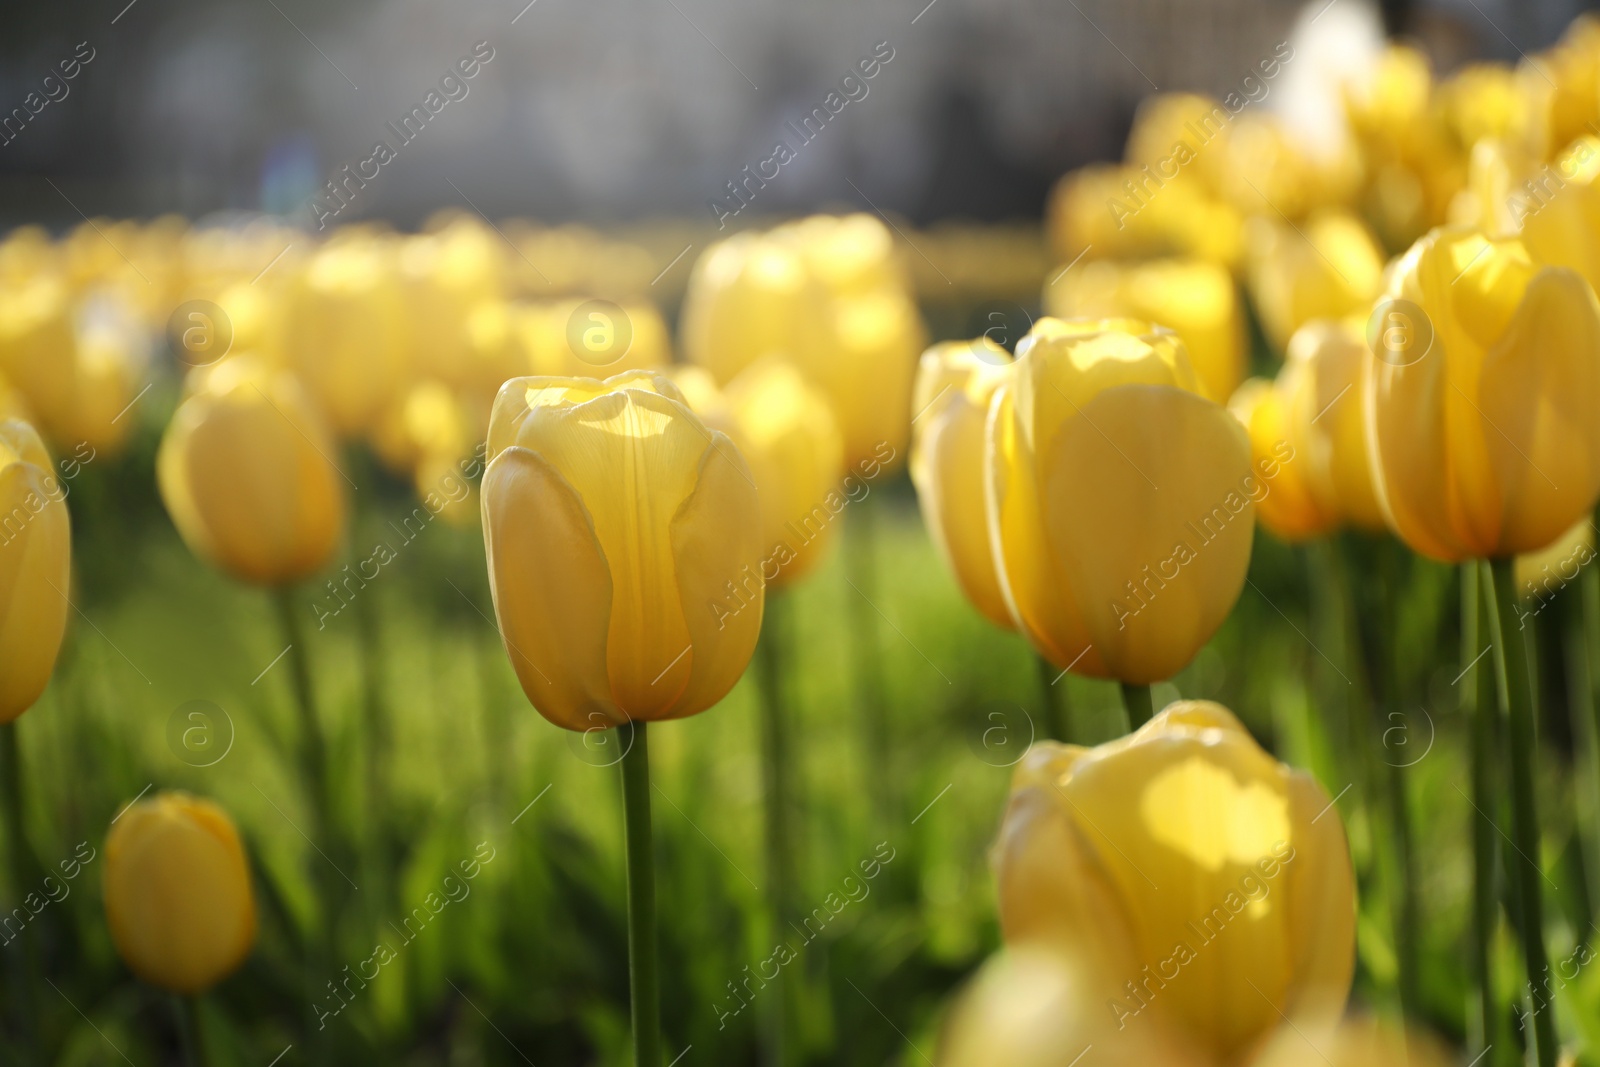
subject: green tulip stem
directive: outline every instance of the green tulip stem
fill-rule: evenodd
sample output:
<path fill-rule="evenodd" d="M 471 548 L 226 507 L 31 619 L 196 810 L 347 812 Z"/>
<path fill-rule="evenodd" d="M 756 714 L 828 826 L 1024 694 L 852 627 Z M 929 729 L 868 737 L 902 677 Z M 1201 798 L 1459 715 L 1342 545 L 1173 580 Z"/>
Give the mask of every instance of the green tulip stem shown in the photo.
<path fill-rule="evenodd" d="M 631 723 L 631 741 L 625 736 L 629 727 L 619 728 L 619 739 L 625 747 L 622 768 L 626 847 L 629 977 L 635 1067 L 661 1067 L 658 942 L 647 733 L 646 722 Z"/>
<path fill-rule="evenodd" d="M 1058 669 L 1044 656 L 1034 651 L 1033 656 L 1037 666 L 1041 691 L 1049 729 L 1055 740 L 1065 743 L 1074 743 L 1069 695 L 1066 689 L 1065 672 Z"/>
<path fill-rule="evenodd" d="M 200 1004 L 198 995 L 174 995 L 174 1004 L 183 1063 L 187 1067 L 208 1067 L 209 1063 L 200 1020 Z"/>
<path fill-rule="evenodd" d="M 25 837 L 20 753 L 17 721 L 0 724 L 0 802 L 3 812 L 13 906 L 21 909 L 35 868 Z M 36 999 L 40 973 L 37 932 L 24 933 L 21 950 L 7 952 L 14 1000 L 12 1007 L 18 1029 L 20 1049 L 32 1055 L 23 1057 L 29 1062 L 43 1062 L 39 1047 L 36 1008 Z"/>
<path fill-rule="evenodd" d="M 853 681 L 858 703 L 865 777 L 874 815 L 881 828 L 898 826 L 895 763 L 893 757 L 883 665 L 883 647 L 880 635 L 877 587 L 877 509 L 871 496 L 854 505 L 844 520 L 842 559 L 845 579 L 851 588 L 845 595 L 850 606 L 846 614 Z"/>
<path fill-rule="evenodd" d="M 331 797 L 328 782 L 326 748 L 316 707 L 304 634 L 291 586 L 280 586 L 273 594 L 287 648 L 291 684 L 301 724 L 301 746 L 302 774 L 311 797 L 313 846 L 320 854 L 312 859 L 313 881 L 318 897 L 318 913 L 308 939 L 304 963 L 308 995 L 308 1055 L 313 1064 L 327 1063 L 328 1042 L 317 1039 L 316 1004 L 324 994 L 322 987 L 330 978 L 336 933 L 340 888 L 336 881 L 344 876 L 334 866 L 333 856 L 339 853 L 332 839 Z"/>
<path fill-rule="evenodd" d="M 766 861 L 767 895 L 774 940 L 782 935 L 793 917 L 792 896 L 794 879 L 790 824 L 793 799 L 790 787 L 791 758 L 782 680 L 788 615 L 785 595 L 769 590 L 766 597 L 763 627 L 758 646 L 762 726 L 762 766 L 765 801 Z M 780 1067 L 787 1063 L 786 1044 L 788 984 L 772 1000 L 769 1019 L 769 1064 Z"/>
<path fill-rule="evenodd" d="M 1533 987 L 1541 987 L 1548 977 L 1548 960 L 1543 931 L 1539 830 L 1535 794 L 1536 731 L 1535 712 L 1524 633 L 1517 617 L 1512 559 L 1496 559 L 1487 564 L 1492 582 L 1490 593 L 1495 610 L 1490 616 L 1499 705 L 1508 723 L 1513 840 L 1521 859 L 1512 863 L 1517 878 L 1522 917 L 1521 930 L 1527 980 Z M 1545 1003 L 1534 1012 L 1534 1037 L 1538 1067 L 1555 1067 L 1558 1051 L 1553 1003 Z"/>
<path fill-rule="evenodd" d="M 1153 699 L 1149 685 L 1122 682 L 1120 686 L 1122 701 L 1127 715 L 1129 732 L 1136 731 L 1153 717 Z"/>
<path fill-rule="evenodd" d="M 1482 567 L 1475 561 L 1461 566 L 1461 662 L 1466 665 L 1464 678 L 1458 680 L 1462 709 L 1471 727 L 1470 757 L 1472 802 L 1477 811 L 1473 820 L 1473 870 L 1471 978 L 1478 999 L 1476 1014 L 1469 1027 L 1470 1055 L 1483 1056 L 1497 1041 L 1498 1017 L 1490 962 L 1498 916 L 1495 877 L 1497 858 L 1496 826 L 1488 815 L 1496 809 L 1492 776 L 1494 741 L 1492 672 L 1477 662 L 1484 650 L 1484 608 L 1487 598 L 1482 595 Z"/>

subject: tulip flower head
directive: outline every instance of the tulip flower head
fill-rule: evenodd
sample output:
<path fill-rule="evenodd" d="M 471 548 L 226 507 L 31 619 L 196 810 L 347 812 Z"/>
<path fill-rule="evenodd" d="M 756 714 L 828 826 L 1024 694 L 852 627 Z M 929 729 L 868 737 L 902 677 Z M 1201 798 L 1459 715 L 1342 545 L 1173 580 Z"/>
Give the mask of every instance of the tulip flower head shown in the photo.
<path fill-rule="evenodd" d="M 1600 374 L 1600 307 L 1590 286 L 1573 269 L 1537 265 L 1517 239 L 1491 239 L 1472 229 L 1444 228 L 1418 241 L 1393 267 L 1379 315 L 1406 321 L 1419 335 L 1400 349 L 1382 344 L 1374 348 L 1367 380 L 1367 438 L 1378 499 L 1391 529 L 1415 551 L 1445 561 L 1504 557 L 1543 548 L 1594 508 L 1600 488 Z"/>
<path fill-rule="evenodd" d="M 1137 320 L 1065 321 L 1046 318 L 1020 343 L 1010 379 L 995 390 L 987 426 L 985 488 L 989 530 L 1001 592 L 1016 625 L 1051 663 L 1086 675 L 1142 684 L 1169 678 L 1188 663 L 1226 618 L 1242 589 L 1250 555 L 1255 502 L 1266 489 L 1252 468 L 1248 435 L 1227 410 L 1203 397 L 1180 338 L 1169 330 Z"/>
<path fill-rule="evenodd" d="M 1246 1063 L 1287 1018 L 1305 1022 L 1332 1021 L 1342 1012 L 1354 968 L 1355 889 L 1348 847 L 1338 811 L 1315 780 L 1272 759 L 1225 708 L 1209 702 L 1175 702 L 1130 736 L 1090 749 L 1047 742 L 1036 745 L 1018 766 L 995 854 L 1002 928 L 1008 947 L 1042 944 L 1070 954 L 1078 966 L 1079 998 L 1105 1012 L 1102 1021 L 1118 1032 L 1146 1028 L 1218 1066 Z"/>
<path fill-rule="evenodd" d="M 191 373 L 186 397 L 175 412 L 163 438 L 157 460 L 158 487 L 174 523 L 192 551 L 241 580 L 262 585 L 283 585 L 307 577 L 327 564 L 341 539 L 345 515 L 342 476 L 330 458 L 337 448 L 318 411 L 291 374 L 269 368 L 254 358 L 239 356 Z"/>
<path fill-rule="evenodd" d="M 1000 586 L 984 505 L 985 445 L 989 407 L 995 390 L 1009 377 L 1012 356 L 986 337 L 970 341 L 935 344 L 922 355 L 914 392 L 914 437 L 910 469 L 926 527 L 970 602 L 991 621 L 1009 629 L 1015 626 Z"/>
<path fill-rule="evenodd" d="M 530 702 L 554 724 L 581 731 L 637 721 L 685 717 L 709 708 L 731 689 L 747 665 L 759 632 L 762 600 L 760 503 L 752 473 L 734 443 L 722 432 L 707 428 L 667 377 L 632 370 L 604 381 L 576 378 L 517 378 L 504 383 L 495 402 L 488 433 L 488 465 L 480 491 L 485 544 L 496 613 L 508 653 Z"/>
<path fill-rule="evenodd" d="M 108 925 L 119 955 L 136 974 L 154 985 L 183 995 L 203 992 L 237 969 L 251 951 L 257 934 L 257 919 L 247 859 L 235 827 L 226 813 L 213 802 L 174 791 L 132 804 L 117 818 L 106 840 L 104 896 Z"/>
<path fill-rule="evenodd" d="M 55 477 L 53 465 L 38 434 L 29 424 L 11 418 L 0 422 L 0 597 L 0 724 L 13 721 L 36 702 L 49 681 L 64 634 L 71 577 L 70 522 L 63 489 Z"/>
<path fill-rule="evenodd" d="M 1258 468 L 1273 466 L 1279 472 L 1257 508 L 1262 524 L 1283 540 L 1294 542 L 1320 536 L 1346 523 L 1370 530 L 1384 528 L 1366 452 L 1364 415 L 1361 407 L 1362 377 L 1366 370 L 1367 346 L 1358 328 L 1348 321 L 1314 320 L 1301 327 L 1291 339 L 1286 360 L 1275 381 L 1253 379 L 1238 390 L 1229 405 L 1250 433 L 1253 458 Z"/>

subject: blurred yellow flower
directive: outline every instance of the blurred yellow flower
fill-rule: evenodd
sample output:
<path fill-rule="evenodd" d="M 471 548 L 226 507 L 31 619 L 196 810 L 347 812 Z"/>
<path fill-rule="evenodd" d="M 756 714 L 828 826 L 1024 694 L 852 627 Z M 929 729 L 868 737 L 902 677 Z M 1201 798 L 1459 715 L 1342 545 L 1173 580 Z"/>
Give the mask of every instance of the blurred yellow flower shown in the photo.
<path fill-rule="evenodd" d="M 1362 401 L 1368 347 L 1357 325 L 1350 321 L 1314 320 L 1301 327 L 1291 338 L 1285 363 L 1275 381 L 1253 379 L 1240 388 L 1229 405 L 1250 432 L 1253 458 L 1259 470 L 1273 469 L 1270 492 L 1259 501 L 1258 516 L 1264 526 L 1286 541 L 1297 541 L 1321 535 L 1344 523 L 1375 531 L 1383 528 L 1367 453 Z"/>
<path fill-rule="evenodd" d="M 812 277 L 799 250 L 791 244 L 761 233 L 740 233 L 710 247 L 695 263 L 681 310 L 681 338 L 685 358 L 708 369 L 719 382 L 728 382 L 743 368 L 768 353 L 779 352 L 800 360 L 821 344 L 821 314 L 827 291 Z"/>
<path fill-rule="evenodd" d="M 732 440 L 703 424 L 668 378 L 633 370 L 606 380 L 537 377 L 512 379 L 500 389 L 491 418 L 481 500 L 485 544 L 497 618 L 508 653 L 530 702 L 551 722 L 574 731 L 688 716 L 714 706 L 741 676 L 756 643 L 762 611 L 760 502 L 752 474 Z"/>
<path fill-rule="evenodd" d="M 1053 284 L 1046 284 L 1043 300 L 1044 313 L 1059 317 L 1122 317 L 1146 319 L 1175 330 L 1184 343 L 1206 397 L 1225 404 L 1243 375 L 1246 351 L 1243 314 L 1232 274 L 1220 265 L 1199 259 L 1168 259 L 1135 264 L 1122 264 L 1107 260 L 1089 262 L 1057 276 Z"/>
<path fill-rule="evenodd" d="M 366 429 L 390 395 L 406 381 L 404 306 L 396 273 L 393 242 L 341 236 L 318 249 L 294 276 L 284 302 L 283 351 L 288 363 L 329 418 L 334 430 L 343 435 L 355 435 Z"/>
<path fill-rule="evenodd" d="M 1596 559 L 1595 528 L 1590 516 L 1584 516 L 1558 538 L 1543 548 L 1518 555 L 1515 560 L 1514 576 L 1518 595 L 1524 599 L 1536 601 L 1541 609 L 1544 603 L 1565 585 L 1577 577 L 1582 567 Z"/>
<path fill-rule="evenodd" d="M 1204 398 L 1180 339 L 1169 330 L 1136 320 L 1070 321 L 1044 318 L 1020 344 L 1012 376 L 995 390 L 985 444 L 987 510 L 1002 594 L 1018 627 L 1050 662 L 1086 675 L 1142 684 L 1169 678 L 1185 666 L 1223 622 L 1242 589 L 1251 551 L 1255 501 L 1265 487 L 1252 471 L 1248 435 L 1226 409 Z"/>
<path fill-rule="evenodd" d="M 1136 259 L 1169 256 L 1185 256 L 1210 260 L 1231 268 L 1240 261 L 1242 249 L 1242 218 L 1234 206 L 1207 193 L 1200 182 L 1179 180 L 1184 162 L 1171 156 L 1165 165 L 1092 165 L 1069 173 L 1054 187 L 1048 204 L 1046 226 L 1057 256 L 1064 264 L 1084 255 L 1090 258 Z"/>
<path fill-rule="evenodd" d="M 620 303 L 588 299 L 572 298 L 517 307 L 513 325 L 522 356 L 517 375 L 580 377 L 603 374 L 611 377 L 628 370 L 648 370 L 666 367 L 672 363 L 671 341 L 664 321 L 657 307 L 643 301 Z"/>
<path fill-rule="evenodd" d="M 1333 1026 L 1310 1029 L 1284 1025 L 1253 1067 L 1303 1067 L 1309 1062 L 1324 1064 L 1328 1067 L 1444 1067 L 1457 1061 L 1441 1045 L 1419 1032 L 1409 1032 L 1391 1023 L 1369 1016 L 1357 1016 Z"/>
<path fill-rule="evenodd" d="M 972 605 L 993 622 L 1007 628 L 1015 628 L 1000 587 L 984 501 L 986 423 L 993 393 L 1009 376 L 1013 357 L 987 338 L 965 342 L 942 342 L 928 349 L 921 357 L 914 395 L 915 419 L 910 471 L 928 532 Z"/>
<path fill-rule="evenodd" d="M 1009 947 L 1042 943 L 1071 954 L 1081 969 L 1076 999 L 1105 1011 L 1101 1025 L 1154 1030 L 1207 1063 L 1245 1064 L 1288 1017 L 1308 1026 L 1337 1018 L 1344 1008 L 1354 968 L 1355 884 L 1341 816 L 1317 781 L 1272 759 L 1227 709 L 1209 702 L 1173 703 L 1133 735 L 1090 749 L 1042 741 L 1019 763 L 994 854 L 1003 934 Z"/>
<path fill-rule="evenodd" d="M 282 585 L 304 578 L 325 566 L 338 546 L 346 518 L 341 474 L 332 459 L 337 447 L 322 418 L 293 376 L 245 355 L 191 373 L 186 397 L 176 410 L 162 440 L 157 459 L 158 488 L 175 525 L 192 551 L 241 580 L 264 585 Z"/>
<path fill-rule="evenodd" d="M 1523 58 L 1517 72 L 1523 89 L 1531 101 L 1533 124 L 1530 132 L 1533 150 L 1542 158 L 1548 158 L 1577 137 L 1590 132 L 1600 117 L 1600 19 L 1585 13 L 1572 21 L 1557 44 L 1544 52 Z"/>
<path fill-rule="evenodd" d="M 13 721 L 36 702 L 50 679 L 65 630 L 71 575 L 70 521 L 63 488 L 38 434 L 29 424 L 10 418 L 0 423 L 0 590 L 4 590 L 0 603 L 0 724 Z"/>
<path fill-rule="evenodd" d="M 729 383 L 723 394 L 732 425 L 729 433 L 748 462 L 760 495 L 763 578 L 774 589 L 799 579 L 812 570 L 833 541 L 834 514 L 829 497 L 838 497 L 843 469 L 843 443 L 828 399 L 807 381 L 788 360 L 770 355 L 747 368 Z"/>
<path fill-rule="evenodd" d="M 1248 286 L 1268 341 L 1281 353 L 1291 336 L 1303 323 L 1315 318 L 1338 318 L 1350 314 L 1364 314 L 1381 288 L 1384 260 L 1375 239 L 1358 217 L 1343 211 L 1333 210 L 1317 213 L 1296 226 L 1260 215 L 1250 221 Z"/>
<path fill-rule="evenodd" d="M 0 371 L 24 395 L 42 433 L 60 443 L 69 443 L 74 415 L 75 385 L 75 336 L 69 292 L 59 276 L 42 274 L 15 285 L 0 287 Z"/>
<path fill-rule="evenodd" d="M 1492 240 L 1472 229 L 1437 229 L 1412 247 L 1391 269 L 1380 340 L 1398 330 L 1405 344 L 1378 344 L 1368 372 L 1368 442 L 1378 496 L 1390 527 L 1415 551 L 1446 561 L 1504 557 L 1544 547 L 1593 509 L 1600 488 L 1600 359 L 1600 307 L 1589 284 L 1570 268 L 1538 266 L 1516 239 Z"/>
<path fill-rule="evenodd" d="M 251 952 L 257 933 L 257 919 L 247 859 L 233 822 L 216 803 L 179 792 L 164 792 L 129 806 L 114 822 L 106 841 L 104 897 L 108 926 L 116 949 L 130 969 L 153 985 L 181 994 L 200 994 L 236 970 Z"/>
<path fill-rule="evenodd" d="M 936 1059 L 939 1067 L 1071 1067 L 1081 1059 L 1098 1067 L 1216 1067 L 1189 1043 L 1155 1027 L 1122 1026 L 1097 998 L 1093 979 L 1073 957 L 1057 948 L 1031 944 L 1007 948 L 989 960 L 963 993 L 944 1026 Z"/>

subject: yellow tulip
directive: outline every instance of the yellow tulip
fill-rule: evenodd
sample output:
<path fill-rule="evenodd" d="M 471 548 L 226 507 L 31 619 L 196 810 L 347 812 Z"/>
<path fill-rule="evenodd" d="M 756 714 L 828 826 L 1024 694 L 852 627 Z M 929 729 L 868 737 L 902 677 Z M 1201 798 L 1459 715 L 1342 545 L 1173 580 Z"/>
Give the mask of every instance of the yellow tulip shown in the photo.
<path fill-rule="evenodd" d="M 1060 275 L 1045 288 L 1043 303 L 1046 314 L 1062 317 L 1125 317 L 1151 320 L 1176 331 L 1185 345 L 1206 397 L 1225 404 L 1243 375 L 1246 354 L 1244 318 L 1231 272 L 1216 263 L 1195 259 L 1168 259 L 1139 264 L 1121 264 L 1107 260 L 1093 261 Z"/>
<path fill-rule="evenodd" d="M 13 721 L 36 702 L 49 681 L 64 634 L 69 605 L 71 542 L 66 493 L 55 475 L 53 465 L 36 431 L 27 423 L 9 418 L 0 423 L 0 590 L 5 590 L 0 603 L 0 724 Z"/>
<path fill-rule="evenodd" d="M 722 432 L 706 428 L 667 378 L 633 370 L 610 379 L 518 378 L 505 383 L 496 399 L 488 430 L 487 465 L 480 496 L 491 587 L 503 640 L 529 701 L 551 722 L 575 730 L 689 716 L 715 705 L 740 677 L 755 646 L 762 612 L 760 503 L 753 477 L 737 448 Z"/>
<path fill-rule="evenodd" d="M 841 491 L 843 444 L 828 398 L 808 383 L 790 361 L 770 355 L 740 373 L 723 393 L 733 428 L 729 434 L 746 458 L 760 494 L 763 579 L 776 589 L 803 577 L 817 565 L 834 539 L 835 517 L 847 499 Z"/>
<path fill-rule="evenodd" d="M 758 233 L 741 233 L 711 246 L 693 268 L 682 308 L 681 336 L 684 355 L 690 361 L 707 368 L 719 382 L 726 383 L 756 359 L 773 352 L 786 353 L 797 359 L 822 344 L 819 314 L 827 299 L 826 290 L 813 278 L 799 250 L 793 244 Z"/>
<path fill-rule="evenodd" d="M 1307 1021 L 1338 1018 L 1347 996 L 1354 966 L 1355 885 L 1340 814 L 1315 780 L 1272 759 L 1227 709 L 1209 702 L 1176 702 L 1128 737 L 1090 749 L 1047 742 L 1037 744 L 1019 764 L 994 855 L 1003 935 L 1009 946 L 1043 943 L 1073 953 L 1083 968 L 1079 999 L 1106 1012 L 1104 1022 L 1119 1028 L 1149 1027 L 1218 1064 L 1242 1063 L 1274 1033 L 1284 1017 Z"/>
<path fill-rule="evenodd" d="M 647 302 L 609 302 L 572 298 L 517 308 L 512 328 L 520 348 L 520 375 L 557 377 L 612 376 L 628 370 L 651 370 L 672 364 L 670 337 L 659 310 Z"/>
<path fill-rule="evenodd" d="M 24 395 L 41 431 L 53 440 L 70 444 L 74 397 L 75 341 L 69 292 L 60 277 L 40 274 L 20 284 L 0 288 L 0 371 Z"/>
<path fill-rule="evenodd" d="M 1517 72 L 1524 91 L 1532 101 L 1534 125 L 1531 131 L 1535 150 L 1546 159 L 1577 137 L 1589 132 L 1600 117 L 1600 20 L 1586 13 L 1573 21 L 1555 46 L 1543 53 L 1524 58 Z"/>
<path fill-rule="evenodd" d="M 1576 269 L 1592 287 L 1600 283 L 1600 193 L 1600 138 L 1584 135 L 1570 144 L 1548 165 L 1517 175 L 1525 180 L 1508 190 L 1506 201 L 1511 233 L 1520 233 L 1521 242 L 1536 262 Z"/>
<path fill-rule="evenodd" d="M 894 467 L 905 449 L 910 432 L 912 382 L 918 356 L 927 342 L 922 323 L 910 295 L 894 290 L 883 290 L 867 295 L 835 300 L 830 321 L 832 340 L 819 351 L 801 352 L 796 361 L 803 373 L 827 396 L 834 409 L 843 441 L 845 466 L 856 469 L 870 463 Z"/>
<path fill-rule="evenodd" d="M 1328 1067 L 1444 1067 L 1457 1061 L 1437 1042 L 1418 1032 L 1409 1032 L 1373 1017 L 1361 1016 L 1343 1022 L 1335 1027 L 1311 1030 L 1285 1025 L 1259 1058 L 1255 1067 L 1302 1067 L 1309 1063 L 1324 1064 Z"/>
<path fill-rule="evenodd" d="M 109 321 L 91 325 L 80 331 L 75 346 L 74 404 L 69 435 L 75 442 L 86 444 L 98 452 L 114 454 L 120 451 L 137 420 L 129 406 L 142 389 L 144 354 L 141 336 L 134 322 Z"/>
<path fill-rule="evenodd" d="M 1046 226 L 1058 258 L 1064 263 L 1079 257 L 1132 259 L 1177 256 L 1206 259 L 1232 268 L 1239 261 L 1242 248 L 1242 220 L 1236 207 L 1207 193 L 1202 183 L 1178 179 L 1183 172 L 1175 159 L 1165 166 L 1093 165 L 1070 173 L 1058 182 L 1051 195 Z"/>
<path fill-rule="evenodd" d="M 907 283 L 897 256 L 893 236 L 887 226 L 875 216 L 859 213 L 846 216 L 816 215 L 779 227 L 771 232 L 772 238 L 792 244 L 811 276 L 834 296 L 862 295 L 890 288 L 904 289 Z"/>
<path fill-rule="evenodd" d="M 334 429 L 342 435 L 354 435 L 365 429 L 394 389 L 404 381 L 406 370 L 402 316 L 405 310 L 395 270 L 392 243 L 350 237 L 335 239 L 317 250 L 294 276 L 286 298 L 283 348 L 289 364 L 325 412 Z"/>
<path fill-rule="evenodd" d="M 1458 145 L 1468 150 L 1484 139 L 1514 140 L 1525 143 L 1529 135 L 1532 101 L 1513 68 L 1499 63 L 1480 62 L 1468 64 L 1457 71 L 1438 88 L 1438 103 Z"/>
<path fill-rule="evenodd" d="M 1514 577 L 1519 598 L 1536 602 L 1541 607 L 1556 592 L 1578 576 L 1581 567 L 1595 560 L 1595 527 L 1590 517 L 1584 516 L 1556 540 L 1541 549 L 1518 555 L 1515 560 Z"/>
<path fill-rule="evenodd" d="M 1283 351 L 1294 331 L 1313 318 L 1337 318 L 1367 311 L 1382 285 L 1384 259 L 1373 235 L 1356 216 L 1340 211 L 1319 212 L 1295 227 L 1263 215 L 1250 221 L 1248 285 L 1267 338 L 1278 351 Z"/>
<path fill-rule="evenodd" d="M 1345 523 L 1376 531 L 1383 528 L 1366 449 L 1362 400 L 1367 348 L 1357 326 L 1348 321 L 1314 320 L 1301 327 L 1290 340 L 1286 361 L 1275 381 L 1251 380 L 1236 393 L 1229 406 L 1250 433 L 1253 458 L 1258 470 L 1274 469 L 1269 491 L 1259 502 L 1258 517 L 1276 536 L 1291 542 L 1319 536 Z"/>
<path fill-rule="evenodd" d="M 288 584 L 314 573 L 328 562 L 340 542 L 345 516 L 342 476 L 332 459 L 337 447 L 314 406 L 291 374 L 272 369 L 251 357 L 240 356 L 192 373 L 185 397 L 165 432 L 157 458 L 158 486 L 170 516 L 192 551 L 244 581 L 268 585 Z"/>
<path fill-rule="evenodd" d="M 133 804 L 121 813 L 107 836 L 103 899 L 114 945 L 129 968 L 149 983 L 180 994 L 199 994 L 234 972 L 248 956 L 256 939 L 257 919 L 247 858 L 232 820 L 216 803 L 179 792 L 167 792 Z"/>
<path fill-rule="evenodd" d="M 940 1067 L 1071 1067 L 1079 1061 L 1099 1067 L 1214 1067 L 1199 1051 L 1154 1026 L 1121 1026 L 1095 997 L 1092 979 L 1072 956 L 1058 949 L 1035 944 L 1007 948 L 987 962 L 953 1009 L 942 1034 L 936 1061 Z"/>
<path fill-rule="evenodd" d="M 1180 338 L 1165 328 L 1134 320 L 1064 322 L 1046 317 L 1020 344 L 1011 380 L 995 390 L 985 443 L 987 511 L 1001 589 L 1016 625 L 1051 663 L 1091 676 L 1144 684 L 1171 677 L 1184 667 L 1219 627 L 1242 590 L 1251 550 L 1255 500 L 1265 489 L 1251 468 L 1249 438 L 1234 416 L 1202 396 Z"/>
<path fill-rule="evenodd" d="M 1415 551 L 1445 561 L 1504 557 L 1544 547 L 1593 509 L 1600 488 L 1600 352 L 1600 305 L 1583 277 L 1568 268 L 1537 266 L 1517 240 L 1491 240 L 1473 229 L 1439 229 L 1416 243 L 1391 269 L 1385 303 L 1379 305 L 1385 332 L 1413 330 L 1399 347 L 1380 342 L 1367 376 L 1368 444 L 1379 501 L 1391 529 Z"/>
<path fill-rule="evenodd" d="M 928 532 L 971 603 L 990 620 L 1006 628 L 1014 627 L 998 578 L 984 503 L 986 423 L 993 393 L 1010 376 L 1011 355 L 985 337 L 968 342 L 947 342 L 934 345 L 921 356 L 913 403 L 915 414 L 910 470 Z"/>
<path fill-rule="evenodd" d="M 469 371 L 467 323 L 473 309 L 483 301 L 503 298 L 506 286 L 506 251 L 503 239 L 473 217 L 460 216 L 434 232 L 401 238 L 397 260 L 404 303 L 402 313 L 408 322 L 404 340 L 410 343 L 418 370 L 454 386 L 465 385 Z"/>

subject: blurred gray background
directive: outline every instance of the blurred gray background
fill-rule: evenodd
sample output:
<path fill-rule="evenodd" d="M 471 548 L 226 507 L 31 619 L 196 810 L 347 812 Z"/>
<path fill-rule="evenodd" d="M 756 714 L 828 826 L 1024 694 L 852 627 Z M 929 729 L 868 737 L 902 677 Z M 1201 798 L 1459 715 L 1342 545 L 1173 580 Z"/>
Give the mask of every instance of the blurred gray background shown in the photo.
<path fill-rule="evenodd" d="M 387 131 L 481 40 L 495 56 L 340 216 L 414 225 L 439 207 L 474 205 L 489 215 L 597 222 L 672 216 L 710 220 L 707 202 L 744 168 L 768 157 L 786 122 L 798 122 L 884 40 L 895 56 L 757 198 L 761 213 L 872 204 L 920 220 L 957 216 L 984 220 L 1038 217 L 1050 182 L 1073 165 L 1118 154 L 1135 104 L 1155 88 L 1225 91 L 1289 32 L 1301 0 L 800 0 L 471 0 L 465 2 L 270 0 L 96 0 L 65 5 L 8 4 L 0 37 L 0 115 L 15 109 L 84 41 L 95 53 L 61 98 L 43 108 L 0 151 L 0 223 L 72 224 L 82 213 L 129 216 L 266 208 L 309 223 L 308 200 L 342 163 L 365 159 Z M 1474 55 L 1509 59 L 1549 44 L 1583 4 L 1573 0 L 1441 0 L 1384 5 L 1388 26 L 1422 41 L 1444 69 Z"/>

